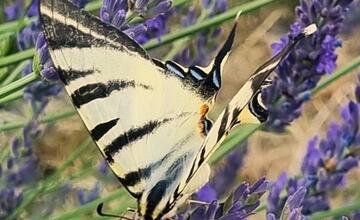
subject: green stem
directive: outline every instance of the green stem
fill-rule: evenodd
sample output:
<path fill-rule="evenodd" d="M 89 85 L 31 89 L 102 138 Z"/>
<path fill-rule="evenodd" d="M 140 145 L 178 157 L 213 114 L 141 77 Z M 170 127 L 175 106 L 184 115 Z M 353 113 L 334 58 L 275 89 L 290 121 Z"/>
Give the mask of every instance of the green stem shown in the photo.
<path fill-rule="evenodd" d="M 48 123 L 56 121 L 62 119 L 74 116 L 77 113 L 73 110 L 69 110 L 50 115 L 48 115 L 38 121 L 41 123 Z M 7 131 L 24 127 L 28 122 L 26 121 L 21 121 L 23 122 L 6 123 L 0 126 L 0 132 L 3 131 Z M 0 99 L 0 105 L 2 100 L 3 99 Z M 6 96 L 5 98 L 7 98 Z"/>
<path fill-rule="evenodd" d="M 34 17 L 31 18 L 26 17 L 18 20 L 5 23 L 1 24 L 0 27 L 0 33 L 11 32 L 16 32 L 27 26 L 29 24 L 37 19 L 38 18 Z"/>
<path fill-rule="evenodd" d="M 32 203 L 34 199 L 36 199 L 38 195 L 50 185 L 58 180 L 65 169 L 69 167 L 88 147 L 88 146 L 91 142 L 91 138 L 87 138 L 80 146 L 76 148 L 73 152 L 61 166 L 61 167 L 56 170 L 56 172 L 47 179 L 39 183 L 38 182 L 38 187 L 29 191 L 28 191 L 27 195 L 24 196 L 24 198 L 21 203 L 10 216 L 5 219 L 13 219 L 24 211 L 26 207 Z"/>
<path fill-rule="evenodd" d="M 84 8 L 85 11 L 92 12 L 96 12 L 102 7 L 103 1 L 101 0 L 99 1 L 93 1 L 88 3 Z"/>
<path fill-rule="evenodd" d="M 18 64 L 14 70 L 9 74 L 3 82 L 1 82 L 1 86 L 7 85 L 8 84 L 12 82 L 20 75 L 22 71 L 30 62 L 26 60 L 27 61 L 24 61 Z"/>
<path fill-rule="evenodd" d="M 24 60 L 33 58 L 35 51 L 34 47 L 20 52 L 15 53 L 8 56 L 2 57 L 0 59 L 0 68 L 3 67 L 13 64 L 17 63 Z"/>
<path fill-rule="evenodd" d="M 260 129 L 262 126 L 258 124 L 244 124 L 233 130 L 229 135 L 224 141 L 220 147 L 216 150 L 209 160 L 209 164 L 214 164 L 224 157 L 226 155 L 241 143 L 246 140 L 256 131 Z"/>
<path fill-rule="evenodd" d="M 354 213 L 354 212 L 359 210 L 360 208 L 360 200 L 357 200 L 355 203 L 342 207 L 326 211 L 318 212 L 310 216 L 310 220 L 332 219 L 334 218 L 343 216 L 347 214 Z"/>
<path fill-rule="evenodd" d="M 25 91 L 21 90 L 17 90 L 19 91 L 14 92 L 7 96 L 3 98 L 0 98 L 0 105 L 4 105 L 3 104 L 11 102 L 17 100 L 21 99 L 23 96 L 23 92 Z M 23 122 L 25 123 L 19 123 L 21 124 L 20 127 L 11 128 L 9 129 L 5 129 L 8 130 L 18 128 L 24 127 L 23 126 L 27 123 Z M 0 126 L 0 131 L 2 131 L 1 129 L 4 127 Z M 13 124 L 17 123 L 19 122 L 16 122 Z"/>
<path fill-rule="evenodd" d="M 37 80 L 39 79 L 38 74 L 34 73 L 30 73 L 30 74 L 18 80 L 17 80 L 10 84 L 2 87 L 0 89 L 0 98 L 2 98 L 12 94 L 12 93 L 17 91 L 32 83 Z"/>
<path fill-rule="evenodd" d="M 179 31 L 174 33 L 170 33 L 160 38 L 160 43 L 158 39 L 153 39 L 144 45 L 144 48 L 148 49 L 148 50 L 156 48 L 172 42 L 183 37 L 191 35 L 208 28 L 220 25 L 222 23 L 231 19 L 235 18 L 235 17 L 239 11 L 242 11 L 242 14 L 246 14 L 266 5 L 274 2 L 279 0 L 255 0 L 230 9 L 223 13 L 196 24 L 182 29 Z"/>

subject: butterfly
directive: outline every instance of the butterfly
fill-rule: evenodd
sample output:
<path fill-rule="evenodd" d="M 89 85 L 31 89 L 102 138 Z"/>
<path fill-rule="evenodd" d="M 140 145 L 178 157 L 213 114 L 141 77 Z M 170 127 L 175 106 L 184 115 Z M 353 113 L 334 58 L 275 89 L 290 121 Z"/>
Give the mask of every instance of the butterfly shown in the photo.
<path fill-rule="evenodd" d="M 233 127 L 243 123 L 263 123 L 267 117 L 267 111 L 261 101 L 261 88 L 272 82 L 267 79 L 271 73 L 299 41 L 315 32 L 317 26 L 311 25 L 290 41 L 282 50 L 254 72 L 213 123 L 207 116 L 222 85 L 221 71 L 229 55 L 235 37 L 236 27 L 235 23 L 224 44 L 212 62 L 208 67 L 192 66 L 186 68 L 172 61 L 162 61 L 151 57 L 139 44 L 117 29 L 85 11 L 79 10 L 66 0 L 40 0 L 40 19 L 51 57 L 69 96 L 101 153 L 117 178 L 138 203 L 137 218 L 148 220 L 166 218 L 174 215 L 178 207 L 184 203 L 189 196 L 208 181 L 210 169 L 206 161 L 218 147 Z"/>

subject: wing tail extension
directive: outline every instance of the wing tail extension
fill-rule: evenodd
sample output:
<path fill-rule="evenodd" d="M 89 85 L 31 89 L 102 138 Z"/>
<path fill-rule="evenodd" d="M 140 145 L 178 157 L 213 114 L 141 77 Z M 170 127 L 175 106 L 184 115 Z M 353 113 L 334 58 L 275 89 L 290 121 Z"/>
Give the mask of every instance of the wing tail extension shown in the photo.
<path fill-rule="evenodd" d="M 242 124 L 241 118 L 245 112 L 249 112 L 248 107 L 249 102 L 254 98 L 264 84 L 266 84 L 266 80 L 270 74 L 291 51 L 297 43 L 316 31 L 316 25 L 310 25 L 304 29 L 304 31 L 292 39 L 288 43 L 279 53 L 259 67 L 241 88 L 220 115 L 212 127 L 202 145 L 200 150 L 197 155 L 187 178 L 185 184 L 192 179 L 199 167 L 203 164 L 222 142 L 225 138 L 230 130 L 236 125 Z M 262 120 L 257 119 L 257 123 L 261 123 Z"/>

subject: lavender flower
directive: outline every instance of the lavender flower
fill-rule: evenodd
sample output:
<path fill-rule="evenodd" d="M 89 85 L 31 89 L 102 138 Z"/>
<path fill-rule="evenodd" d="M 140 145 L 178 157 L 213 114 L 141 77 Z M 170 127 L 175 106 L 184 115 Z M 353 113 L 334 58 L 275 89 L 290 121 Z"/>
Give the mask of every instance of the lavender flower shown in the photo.
<path fill-rule="evenodd" d="M 244 143 L 237 147 L 224 158 L 224 163 L 220 165 L 218 169 L 214 171 L 214 176 L 210 181 L 209 183 L 212 187 L 217 193 L 220 199 L 221 198 L 229 192 L 228 190 L 232 188 L 237 176 L 238 172 L 241 167 L 243 163 L 244 158 L 247 152 L 247 143 Z"/>
<path fill-rule="evenodd" d="M 33 140 L 38 136 L 39 132 L 36 122 L 30 122 L 23 130 L 22 138 L 15 138 L 12 143 L 11 148 L 11 152 L 6 161 L 2 162 L 3 169 L 0 178 L 0 218 L 3 219 L 9 216 L 13 212 L 15 208 L 21 204 L 23 197 L 23 191 L 27 186 L 31 186 L 37 180 L 42 176 L 38 166 L 39 161 L 37 157 L 33 152 L 31 147 Z"/>
<path fill-rule="evenodd" d="M 280 198 L 280 192 L 286 187 L 289 197 L 301 188 L 305 188 L 307 192 L 302 202 L 302 215 L 310 215 L 313 213 L 330 209 L 329 198 L 329 194 L 339 188 L 343 187 L 346 181 L 346 174 L 351 170 L 358 166 L 360 158 L 359 152 L 360 136 L 359 130 L 360 116 L 359 108 L 360 86 L 358 85 L 355 90 L 355 95 L 357 99 L 357 103 L 350 101 L 341 109 L 340 115 L 343 120 L 339 123 L 332 122 L 328 129 L 326 137 L 320 140 L 317 136 L 310 140 L 308 144 L 308 149 L 303 160 L 301 171 L 302 177 L 298 178 L 292 178 L 288 179 L 284 174 L 280 176 L 278 180 L 273 186 L 268 199 L 268 213 L 272 213 L 275 217 L 279 217 L 286 198 Z"/>
<path fill-rule="evenodd" d="M 282 210 L 279 218 L 278 219 L 274 213 L 268 213 L 267 216 L 267 220 L 287 219 L 292 220 L 305 220 L 306 218 L 301 212 L 302 208 L 302 204 L 306 193 L 306 189 L 303 187 L 299 187 L 296 192 L 295 192 L 287 198 Z"/>
<path fill-rule="evenodd" d="M 302 105 L 309 97 L 308 91 L 315 87 L 317 83 L 324 74 L 330 73 L 335 69 L 337 56 L 335 53 L 336 48 L 341 47 L 341 42 L 337 37 L 342 26 L 345 17 L 352 0 L 315 0 L 311 1 L 301 0 L 299 5 L 295 10 L 297 17 L 296 22 L 291 25 L 291 30 L 288 36 L 282 37 L 280 42 L 273 44 L 272 47 L 275 53 L 285 45 L 289 38 L 298 34 L 303 28 L 314 22 L 320 30 L 310 38 L 298 44 L 293 52 L 290 53 L 288 57 L 279 67 L 276 72 L 277 73 L 273 81 L 272 85 L 264 89 L 262 97 L 265 104 L 269 110 L 269 114 L 267 123 L 268 127 L 277 130 L 281 130 L 288 124 L 300 115 Z"/>
<path fill-rule="evenodd" d="M 89 190 L 85 190 L 84 188 L 81 188 L 77 190 L 77 198 L 80 204 L 83 205 L 92 201 L 98 198 L 100 193 L 100 188 L 99 184 L 95 184 L 93 188 Z"/>
<path fill-rule="evenodd" d="M 212 201 L 207 207 L 201 206 L 195 209 L 195 210 L 188 214 L 188 219 L 207 219 L 236 220 L 241 220 L 245 219 L 254 212 L 260 203 L 259 199 L 267 190 L 269 185 L 268 181 L 262 178 L 252 185 L 245 182 L 239 185 L 237 189 L 229 196 L 224 204 L 220 204 L 217 200 Z"/>
<path fill-rule="evenodd" d="M 5 19 L 8 21 L 12 21 L 17 19 L 21 17 L 23 8 L 23 0 L 16 0 L 15 2 L 8 6 L 4 8 Z"/>
<path fill-rule="evenodd" d="M 130 37 L 134 39 L 141 44 L 145 43 L 153 38 L 158 38 L 167 32 L 166 23 L 168 19 L 171 14 L 171 1 L 167 0 L 155 0 L 150 2 L 146 0 L 142 0 L 130 1 L 132 7 L 129 6 L 127 0 L 104 0 L 102 8 L 100 10 L 100 16 L 101 20 L 112 25 L 121 30 Z M 145 18 L 146 18 L 143 22 L 134 24 L 128 24 L 126 20 L 127 16 L 129 13 L 129 8 L 131 8 L 134 13 L 142 14 L 146 12 Z"/>
<path fill-rule="evenodd" d="M 53 63 L 50 57 L 49 51 L 46 43 L 45 40 L 44 34 L 42 32 L 38 34 L 36 44 L 35 46 L 38 52 L 37 54 L 38 62 L 35 66 L 35 67 L 39 69 L 36 71 L 40 71 L 41 76 L 47 80 L 50 81 L 54 81 L 59 80 L 59 76 L 55 70 Z"/>

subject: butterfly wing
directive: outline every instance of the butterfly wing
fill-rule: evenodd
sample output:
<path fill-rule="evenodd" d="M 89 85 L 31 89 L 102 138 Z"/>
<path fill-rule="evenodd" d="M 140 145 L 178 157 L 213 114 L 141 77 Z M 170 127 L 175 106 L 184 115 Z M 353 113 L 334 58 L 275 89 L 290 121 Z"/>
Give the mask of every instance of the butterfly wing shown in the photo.
<path fill-rule="evenodd" d="M 178 187 L 185 193 L 189 193 L 189 188 L 193 188 L 194 181 L 197 185 L 197 181 L 192 180 L 197 178 L 199 171 L 203 170 L 203 166 L 207 166 L 206 162 L 212 154 L 226 137 L 228 133 L 234 126 L 247 123 L 259 124 L 265 121 L 267 116 L 267 112 L 266 108 L 261 101 L 261 88 L 268 85 L 271 81 L 268 78 L 270 74 L 290 52 L 299 41 L 312 34 L 317 30 L 316 26 L 314 24 L 305 28 L 303 32 L 290 41 L 288 43 L 280 52 L 256 70 L 233 98 L 217 119 L 203 142 L 197 155 L 194 160 L 186 178 L 185 177 Z"/>
<path fill-rule="evenodd" d="M 97 18 L 83 11 L 77 9 L 66 0 L 41 0 L 40 15 L 52 59 L 67 92 L 102 154 L 106 159 L 114 173 L 133 196 L 139 198 L 145 190 L 153 187 L 161 178 L 176 171 L 192 161 L 198 151 L 203 138 L 198 130 L 199 124 L 203 123 L 203 127 L 209 126 L 209 122 L 206 118 L 208 100 L 213 97 L 220 86 L 220 68 L 218 64 L 222 65 L 230 49 L 223 49 L 222 55 L 217 59 L 211 70 L 209 75 L 205 76 L 200 68 L 194 66 L 186 69 L 177 64 L 170 61 L 164 63 L 153 59 L 135 42 L 127 36 L 113 27 L 102 22 Z"/>

